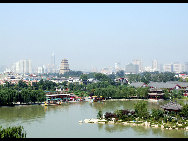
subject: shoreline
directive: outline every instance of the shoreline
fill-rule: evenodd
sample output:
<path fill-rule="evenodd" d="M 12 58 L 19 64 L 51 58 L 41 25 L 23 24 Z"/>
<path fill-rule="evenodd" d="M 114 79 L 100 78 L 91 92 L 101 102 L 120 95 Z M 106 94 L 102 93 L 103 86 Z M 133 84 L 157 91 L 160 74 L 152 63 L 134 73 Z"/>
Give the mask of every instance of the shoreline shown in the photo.
<path fill-rule="evenodd" d="M 145 121 L 120 121 L 122 120 L 115 121 L 115 118 L 111 118 L 113 119 L 109 121 L 105 119 L 96 119 L 92 118 L 90 119 L 84 119 L 84 121 L 80 120 L 82 121 L 79 121 L 79 123 L 91 123 L 106 124 L 118 124 L 127 125 L 138 126 L 142 126 L 154 128 L 161 128 L 162 130 L 166 129 L 170 130 L 174 129 L 175 130 L 183 130 L 188 131 L 188 126 L 186 127 L 182 127 L 184 126 L 183 124 L 179 124 L 179 123 L 174 126 L 169 125 L 166 123 L 161 124 L 157 123 L 153 123 Z"/>
<path fill-rule="evenodd" d="M 140 100 L 153 102 L 164 101 L 166 100 L 162 99 L 157 100 L 153 99 L 108 99 L 105 101 L 139 101 Z"/>

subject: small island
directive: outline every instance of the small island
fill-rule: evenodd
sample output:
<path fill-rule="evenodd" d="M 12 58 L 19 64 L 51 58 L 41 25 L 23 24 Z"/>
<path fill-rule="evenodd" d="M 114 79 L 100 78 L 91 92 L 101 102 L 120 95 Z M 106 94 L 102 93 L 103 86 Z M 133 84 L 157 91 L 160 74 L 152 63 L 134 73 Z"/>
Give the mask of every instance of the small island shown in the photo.
<path fill-rule="evenodd" d="M 149 112 L 146 106 L 146 102 L 144 101 L 139 101 L 134 105 L 135 110 L 117 110 L 114 112 L 107 112 L 104 114 L 102 114 L 102 111 L 99 111 L 97 115 L 97 119 L 91 118 L 93 119 L 86 119 L 83 121 L 79 121 L 80 123 L 84 122 L 85 123 L 94 123 L 113 124 L 119 124 L 137 126 L 143 126 L 156 128 L 158 127 L 162 129 L 170 129 L 168 130 L 174 129 L 178 130 L 179 129 L 183 129 L 187 131 L 188 131 L 188 106 L 187 104 L 183 106 L 171 101 L 165 105 L 164 105 L 160 107 L 164 110 L 158 109 L 153 109 Z"/>

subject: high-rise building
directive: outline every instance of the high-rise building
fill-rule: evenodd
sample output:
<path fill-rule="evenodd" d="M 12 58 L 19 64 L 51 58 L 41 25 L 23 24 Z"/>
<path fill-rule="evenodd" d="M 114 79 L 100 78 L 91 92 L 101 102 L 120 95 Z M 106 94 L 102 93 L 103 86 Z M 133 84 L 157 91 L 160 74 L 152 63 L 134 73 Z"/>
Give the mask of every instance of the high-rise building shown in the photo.
<path fill-rule="evenodd" d="M 173 66 L 173 72 L 178 73 L 184 72 L 184 65 L 179 63 L 174 63 Z"/>
<path fill-rule="evenodd" d="M 55 66 L 55 56 L 54 52 L 52 52 L 51 59 L 51 64 Z"/>
<path fill-rule="evenodd" d="M 188 72 L 188 62 L 185 62 L 184 67 L 184 71 L 187 72 Z"/>
<path fill-rule="evenodd" d="M 141 60 L 138 60 L 136 59 L 132 61 L 132 64 L 137 65 L 138 65 L 139 71 L 139 72 L 143 72 L 143 64 Z"/>
<path fill-rule="evenodd" d="M 112 72 L 113 69 L 109 67 L 110 68 L 103 68 L 101 71 L 101 73 L 109 75 L 110 74 L 112 74 L 113 70 Z"/>
<path fill-rule="evenodd" d="M 154 72 L 155 71 L 159 71 L 158 64 L 157 60 L 155 58 L 152 62 L 152 71 Z"/>
<path fill-rule="evenodd" d="M 126 65 L 125 67 L 125 71 L 126 73 L 130 73 L 137 74 L 139 71 L 139 65 L 130 63 L 131 64 Z"/>
<path fill-rule="evenodd" d="M 115 63 L 115 72 L 117 72 L 121 70 L 120 65 L 120 63 Z"/>
<path fill-rule="evenodd" d="M 46 72 L 51 73 L 55 73 L 56 71 L 55 57 L 54 51 L 53 53 L 52 51 L 51 60 L 50 64 L 47 65 L 47 69 L 48 71 Z"/>
<path fill-rule="evenodd" d="M 44 68 L 42 67 L 38 67 L 37 69 L 37 73 L 40 74 L 44 73 Z"/>
<path fill-rule="evenodd" d="M 164 64 L 163 67 L 163 71 L 166 72 L 173 72 L 173 65 L 171 64 Z"/>
<path fill-rule="evenodd" d="M 32 73 L 32 67 L 31 60 L 20 60 L 14 64 L 13 67 L 13 71 L 16 73 L 26 74 L 27 73 Z"/>
<path fill-rule="evenodd" d="M 60 72 L 58 73 L 64 74 L 65 72 L 69 72 L 70 71 L 68 61 L 67 59 L 63 59 L 61 62 L 60 68 Z"/>

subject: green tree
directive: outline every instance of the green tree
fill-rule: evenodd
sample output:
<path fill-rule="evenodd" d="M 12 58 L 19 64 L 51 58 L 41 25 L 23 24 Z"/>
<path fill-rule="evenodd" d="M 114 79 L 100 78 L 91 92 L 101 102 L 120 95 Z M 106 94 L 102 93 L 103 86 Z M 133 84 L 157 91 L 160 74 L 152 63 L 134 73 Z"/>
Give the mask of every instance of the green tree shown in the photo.
<path fill-rule="evenodd" d="M 119 70 L 121 71 L 116 72 L 116 76 L 122 78 L 126 75 L 125 74 L 124 70 Z"/>
<path fill-rule="evenodd" d="M 138 102 L 134 105 L 135 111 L 136 116 L 140 118 L 144 118 L 144 119 L 148 118 L 149 114 L 147 107 L 147 105 L 145 101 L 140 101 Z"/>
<path fill-rule="evenodd" d="M 153 116 L 154 120 L 158 121 L 156 120 L 160 120 L 159 119 L 164 117 L 164 112 L 162 110 L 158 109 L 152 109 L 152 118 Z"/>
<path fill-rule="evenodd" d="M 102 119 L 102 111 L 100 109 L 97 115 L 97 119 Z"/>
<path fill-rule="evenodd" d="M 187 104 L 183 106 L 181 111 L 180 114 L 182 116 L 187 119 L 188 119 L 188 104 Z"/>

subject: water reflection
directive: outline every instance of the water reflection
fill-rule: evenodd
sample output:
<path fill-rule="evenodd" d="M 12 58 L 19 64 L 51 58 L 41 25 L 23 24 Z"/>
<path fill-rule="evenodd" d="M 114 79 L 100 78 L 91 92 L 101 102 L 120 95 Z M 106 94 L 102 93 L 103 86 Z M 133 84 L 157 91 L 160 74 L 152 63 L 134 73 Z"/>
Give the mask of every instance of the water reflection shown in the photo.
<path fill-rule="evenodd" d="M 112 112 L 118 109 L 127 109 L 132 110 L 134 109 L 134 105 L 138 101 L 133 101 L 112 101 L 89 103 L 90 102 L 68 103 L 64 103 L 61 105 L 52 106 L 30 105 L 10 107 L 0 107 L 0 125 L 7 126 L 6 124 L 14 125 L 15 124 L 23 125 L 28 134 L 28 137 L 72 137 L 73 132 L 75 137 L 85 137 L 90 135 L 95 136 L 97 133 L 97 137 L 141 137 L 172 137 L 174 138 L 181 137 L 179 138 L 188 137 L 187 131 L 181 130 L 169 130 L 158 128 L 153 128 L 142 126 L 136 126 L 117 124 L 79 124 L 78 121 L 83 120 L 87 118 L 96 118 L 98 112 L 100 109 L 103 113 L 108 112 Z M 147 101 L 148 109 L 159 108 L 164 102 L 153 103 Z M 186 101 L 180 101 L 184 103 Z"/>
<path fill-rule="evenodd" d="M 138 136 L 142 135 L 148 137 L 146 136 L 151 136 L 153 135 L 158 137 L 183 138 L 188 137 L 188 132 L 184 130 L 170 130 L 158 128 L 154 128 L 142 126 L 136 126 L 117 124 L 113 125 L 105 124 L 98 124 L 98 129 L 100 130 L 104 129 L 105 131 L 110 133 L 115 132 L 123 132 L 129 130 L 127 129 L 132 129 Z M 114 101 L 98 102 L 90 104 L 91 107 L 96 109 L 97 111 L 101 110 L 103 113 L 108 112 L 113 112 L 118 109 L 126 109 L 133 110 L 134 108 L 134 104 L 138 102 L 133 100 L 131 102 L 131 100 L 129 101 Z M 162 105 L 169 102 L 170 101 L 162 101 L 158 102 L 147 102 L 148 109 L 150 112 L 152 108 L 160 108 L 160 105 Z M 182 105 L 185 105 L 187 102 L 187 100 L 178 100 L 176 101 Z"/>
<path fill-rule="evenodd" d="M 135 137 L 142 137 L 143 135 L 144 139 L 146 137 L 151 137 L 155 136 L 156 137 L 179 138 L 187 138 L 188 136 L 188 132 L 184 130 L 171 130 L 158 128 L 154 128 L 142 126 L 133 126 L 129 125 L 115 124 L 98 124 L 98 128 L 101 132 L 104 129 L 106 132 L 111 133 L 117 132 L 118 133 L 123 132 L 121 133 L 133 132 L 135 133 Z"/>
<path fill-rule="evenodd" d="M 106 111 L 109 112 L 113 112 L 118 109 L 123 109 L 134 110 L 134 105 L 139 101 L 137 100 L 129 100 L 127 101 L 112 101 L 100 102 L 90 103 L 90 106 L 94 108 L 99 111 L 100 110 L 102 110 L 106 112 Z M 160 108 L 160 105 L 163 105 L 169 102 L 170 101 L 164 101 L 154 102 L 146 101 L 147 105 L 149 111 L 151 111 L 151 109 L 156 108 L 154 109 Z M 178 103 L 182 105 L 185 105 L 187 102 L 187 100 L 177 100 Z"/>
<path fill-rule="evenodd" d="M 25 121 L 37 118 L 44 118 L 46 109 L 43 106 L 39 105 L 22 105 L 22 106 L 6 107 L 7 106 L 3 107 L 0 107 L 0 121 L 3 122 L 9 122 L 18 120 L 22 120 Z"/>

